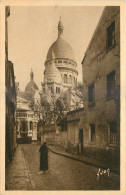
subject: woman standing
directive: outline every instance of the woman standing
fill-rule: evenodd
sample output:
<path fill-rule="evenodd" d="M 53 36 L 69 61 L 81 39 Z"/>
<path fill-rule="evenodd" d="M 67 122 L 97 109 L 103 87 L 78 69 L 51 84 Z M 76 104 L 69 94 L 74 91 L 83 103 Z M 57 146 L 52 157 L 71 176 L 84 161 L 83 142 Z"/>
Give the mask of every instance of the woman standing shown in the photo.
<path fill-rule="evenodd" d="M 44 171 L 41 173 L 44 173 L 47 169 L 48 171 L 48 149 L 46 145 L 46 142 L 44 142 L 44 143 L 40 148 L 39 150 L 40 154 L 40 171 Z"/>

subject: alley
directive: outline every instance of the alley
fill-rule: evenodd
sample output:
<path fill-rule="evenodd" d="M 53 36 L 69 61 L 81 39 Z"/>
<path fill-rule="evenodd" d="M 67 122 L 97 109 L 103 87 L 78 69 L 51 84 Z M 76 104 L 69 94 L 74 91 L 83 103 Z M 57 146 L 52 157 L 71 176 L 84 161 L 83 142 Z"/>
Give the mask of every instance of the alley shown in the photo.
<path fill-rule="evenodd" d="M 7 190 L 42 190 L 98 190 L 111 189 L 109 190 L 116 189 L 114 188 L 119 189 L 119 176 L 113 173 L 110 173 L 110 177 L 106 176 L 102 176 L 97 182 L 97 176 L 98 168 L 92 166 L 86 165 L 83 163 L 58 155 L 55 154 L 51 152 L 49 152 L 49 170 L 44 174 L 38 175 L 39 169 L 39 148 L 40 146 L 36 144 L 28 144 L 26 145 L 19 145 L 17 150 L 21 153 L 17 156 L 19 156 L 23 155 L 24 159 L 25 173 L 25 178 L 20 177 L 21 172 L 19 173 L 16 168 L 22 166 L 20 163 L 21 163 L 21 159 L 16 160 L 14 164 L 10 165 L 9 166 L 7 170 L 6 185 Z M 10 179 L 12 180 L 11 185 L 9 185 Z M 18 182 L 18 186 L 17 188 L 15 184 Z M 13 173 L 13 166 L 15 170 Z M 23 184 L 25 184 L 25 187 L 23 187 Z"/>

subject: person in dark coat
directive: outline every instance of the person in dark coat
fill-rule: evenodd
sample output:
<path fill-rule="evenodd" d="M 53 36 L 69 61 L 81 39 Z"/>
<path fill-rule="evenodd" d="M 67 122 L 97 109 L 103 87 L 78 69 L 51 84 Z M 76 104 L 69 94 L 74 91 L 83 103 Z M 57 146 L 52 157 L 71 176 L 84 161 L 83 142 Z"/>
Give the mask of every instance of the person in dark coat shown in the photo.
<path fill-rule="evenodd" d="M 44 143 L 40 148 L 39 150 L 40 154 L 40 170 L 43 174 L 47 169 L 48 171 L 48 149 L 46 145 L 46 142 L 44 142 Z"/>

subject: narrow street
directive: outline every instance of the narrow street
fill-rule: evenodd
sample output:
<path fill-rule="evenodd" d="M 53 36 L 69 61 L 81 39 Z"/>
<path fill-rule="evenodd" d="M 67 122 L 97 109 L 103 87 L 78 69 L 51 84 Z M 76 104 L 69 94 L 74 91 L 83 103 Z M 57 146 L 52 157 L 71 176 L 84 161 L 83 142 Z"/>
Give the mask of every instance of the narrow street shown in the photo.
<path fill-rule="evenodd" d="M 97 180 L 97 176 L 98 168 L 91 166 L 85 164 L 65 157 L 49 152 L 49 170 L 43 174 L 40 175 L 38 174 L 39 170 L 39 148 L 40 146 L 36 144 L 28 144 L 26 145 L 19 145 L 17 149 L 17 153 L 19 151 L 18 157 L 18 161 L 16 158 L 13 163 L 8 166 L 6 174 L 6 186 L 7 190 L 63 190 L 111 190 L 113 189 L 118 190 L 119 188 L 119 175 L 110 172 L 110 177 L 106 176 L 101 176 L 99 180 Z M 24 164 L 21 166 L 25 166 L 25 177 L 21 177 L 21 172 L 16 171 L 16 167 L 20 167 L 21 159 L 21 151 L 22 153 L 22 157 L 24 160 Z M 17 181 L 18 183 L 18 188 L 16 185 Z M 12 181 L 10 186 L 10 180 Z M 23 184 L 25 184 L 25 187 L 23 187 Z M 15 169 L 14 171 L 12 170 Z M 21 180 L 22 182 L 19 181 Z"/>

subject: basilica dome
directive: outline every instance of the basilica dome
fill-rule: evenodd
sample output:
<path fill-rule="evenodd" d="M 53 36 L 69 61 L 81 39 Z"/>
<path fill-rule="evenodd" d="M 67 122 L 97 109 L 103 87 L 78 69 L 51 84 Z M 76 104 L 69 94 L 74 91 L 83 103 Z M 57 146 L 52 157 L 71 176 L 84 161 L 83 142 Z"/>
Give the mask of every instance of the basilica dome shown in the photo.
<path fill-rule="evenodd" d="M 60 17 L 60 20 L 58 24 L 58 37 L 56 41 L 51 45 L 48 51 L 45 63 L 44 80 L 43 84 L 42 82 L 43 91 L 51 90 L 51 93 L 55 93 L 60 94 L 61 91 L 65 90 L 71 86 L 75 86 L 77 83 L 77 75 L 78 77 L 77 65 L 74 54 L 73 50 L 70 44 L 64 39 L 63 34 L 64 27 Z M 54 82 L 55 84 L 54 86 L 53 84 Z M 46 86 L 45 84 L 46 82 Z"/>
<path fill-rule="evenodd" d="M 49 49 L 46 60 L 47 61 L 51 60 L 51 53 L 53 50 L 56 59 L 59 58 L 69 59 L 75 61 L 75 58 L 72 48 L 69 43 L 62 38 L 61 37 L 59 38 L 53 43 Z"/>
<path fill-rule="evenodd" d="M 58 24 L 58 36 L 57 40 L 53 43 L 49 49 L 48 54 L 47 52 L 46 62 L 50 60 L 51 60 L 51 53 L 53 50 L 55 57 L 55 59 L 69 59 L 75 62 L 75 58 L 72 47 L 70 45 L 65 39 L 64 41 L 63 34 L 63 29 L 64 29 L 61 19 L 60 20 Z"/>

